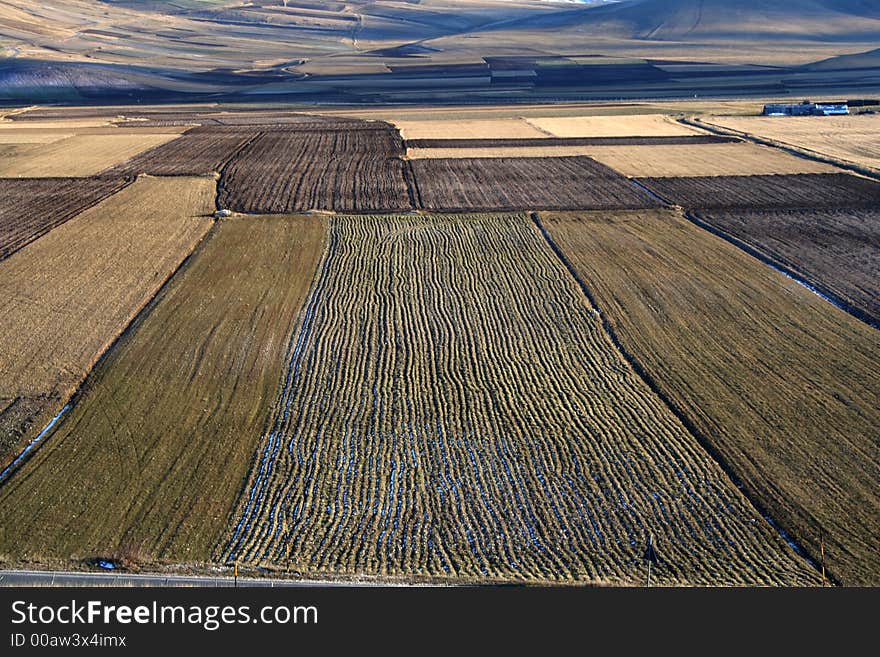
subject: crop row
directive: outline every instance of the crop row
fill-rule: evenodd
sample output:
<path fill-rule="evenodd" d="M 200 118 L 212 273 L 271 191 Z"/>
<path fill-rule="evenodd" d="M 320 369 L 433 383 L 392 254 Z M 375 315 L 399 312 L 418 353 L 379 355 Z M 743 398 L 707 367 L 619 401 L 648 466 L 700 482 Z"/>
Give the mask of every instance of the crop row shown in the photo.
<path fill-rule="evenodd" d="M 290 346 L 280 395 L 256 456 L 235 525 L 218 557 L 312 573 L 333 572 L 481 577 L 638 581 L 643 577 L 645 540 L 652 532 L 662 559 L 655 572 L 662 581 L 700 583 L 808 583 L 816 577 L 766 524 L 679 422 L 623 360 L 575 281 L 525 215 L 417 216 L 332 216 L 325 251 Z"/>
<path fill-rule="evenodd" d="M 880 183 L 869 179 L 842 173 L 838 174 L 810 174 L 645 178 L 638 179 L 642 184 L 671 202 L 688 208 L 699 209 L 749 208 L 804 208 L 808 209 L 876 207 L 880 206 Z"/>

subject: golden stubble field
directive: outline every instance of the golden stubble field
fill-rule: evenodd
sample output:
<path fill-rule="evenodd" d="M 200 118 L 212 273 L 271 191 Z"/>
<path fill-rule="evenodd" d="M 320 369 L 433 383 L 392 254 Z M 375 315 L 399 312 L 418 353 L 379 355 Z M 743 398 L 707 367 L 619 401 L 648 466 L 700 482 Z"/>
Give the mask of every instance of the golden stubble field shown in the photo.
<path fill-rule="evenodd" d="M 860 115 L 821 117 L 772 117 L 750 116 L 706 116 L 702 119 L 708 123 L 769 139 L 784 144 L 874 169 L 880 171 L 880 114 L 864 114 Z"/>
<path fill-rule="evenodd" d="M 95 175 L 144 151 L 177 138 L 177 133 L 151 133 L 144 131 L 136 134 L 128 132 L 117 134 L 92 134 L 76 135 L 47 143 L 30 144 L 6 155 L 0 154 L 0 177 L 79 177 Z"/>
<path fill-rule="evenodd" d="M 210 178 L 143 178 L 59 226 L 0 263 L 0 399 L 13 400 L 30 409 L 1 435 L 5 462 L 18 445 L 60 409 L 98 359 L 189 254 L 211 226 L 215 181 Z"/>
<path fill-rule="evenodd" d="M 78 403 L 36 456 L 0 489 L 0 553 L 20 558 L 71 560 L 99 554 L 129 560 L 207 561 L 215 544 L 224 537 L 281 378 L 290 336 L 322 250 L 326 226 L 320 217 L 248 216 L 221 220 L 189 261 L 89 377 Z M 186 195 L 187 178 L 175 189 L 165 189 L 169 199 Z M 202 222 L 185 217 L 194 230 L 204 230 Z"/>
<path fill-rule="evenodd" d="M 874 330 L 732 246 L 697 227 L 670 210 L 615 213 L 541 214 L 546 228 L 589 289 L 626 350 L 641 364 L 660 390 L 679 409 L 742 482 L 747 493 L 771 513 L 772 517 L 818 561 L 820 534 L 824 536 L 829 571 L 845 584 L 877 584 L 880 565 L 877 550 L 880 466 L 877 429 L 880 424 L 880 342 Z"/>

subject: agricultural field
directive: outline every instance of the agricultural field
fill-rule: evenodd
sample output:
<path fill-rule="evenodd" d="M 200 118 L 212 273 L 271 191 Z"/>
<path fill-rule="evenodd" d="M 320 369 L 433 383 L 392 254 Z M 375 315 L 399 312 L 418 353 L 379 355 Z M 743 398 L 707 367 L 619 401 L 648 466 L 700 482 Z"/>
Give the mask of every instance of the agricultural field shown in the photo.
<path fill-rule="evenodd" d="M 642 578 L 640 555 L 650 531 L 667 554 L 657 576 L 666 583 L 813 583 L 817 575 L 766 524 L 679 422 L 623 360 L 575 282 L 525 214 L 453 216 L 334 216 L 329 219 L 328 246 L 287 354 L 283 388 L 266 429 L 228 542 L 216 558 L 312 573 L 408 574 L 450 577 L 634 582 Z"/>
<path fill-rule="evenodd" d="M 493 139 L 489 138 L 457 139 L 446 138 L 428 139 L 406 139 L 407 149 L 481 149 L 523 147 L 594 146 L 635 146 L 658 145 L 687 145 L 733 143 L 741 142 L 738 138 L 713 135 L 686 135 L 684 136 L 664 136 L 642 137 L 625 136 L 609 137 L 582 137 L 562 138 L 558 137 Z"/>
<path fill-rule="evenodd" d="M 0 553 L 61 560 L 99 555 L 132 560 L 208 561 L 214 545 L 225 537 L 231 514 L 247 477 L 248 469 L 282 377 L 285 353 L 323 248 L 325 225 L 319 217 L 237 217 L 221 220 L 195 254 L 89 377 L 78 402 L 36 455 L 0 489 Z"/>
<path fill-rule="evenodd" d="M 590 156 L 625 175 L 635 177 L 737 176 L 812 173 L 833 173 L 841 171 L 830 165 L 789 154 L 769 147 L 746 143 L 695 145 L 596 146 L 588 148 Z"/>
<path fill-rule="evenodd" d="M 257 137 L 260 133 L 256 131 L 236 130 L 228 132 L 212 132 L 188 133 L 172 142 L 145 152 L 104 172 L 104 175 L 136 175 L 144 173 L 152 175 L 201 175 L 220 171 L 235 153 Z"/>
<path fill-rule="evenodd" d="M 393 129 L 377 130 L 293 132 L 288 131 L 265 133 L 241 151 L 224 171 L 219 198 L 220 205 L 239 211 L 253 213 L 288 213 L 315 209 L 322 210 L 362 212 L 375 211 L 398 211 L 412 208 L 406 176 L 406 164 L 401 158 L 403 146 L 398 134 Z"/>
<path fill-rule="evenodd" d="M 0 263 L 0 391 L 0 399 L 10 403 L 0 420 L 0 463 L 6 464 L 22 443 L 61 409 L 94 364 L 194 248 L 211 226 L 215 183 L 210 179 L 174 178 L 142 178 L 62 224 Z"/>
<path fill-rule="evenodd" d="M 739 141 L 734 138 L 696 135 L 672 137 L 598 137 L 576 138 L 488 139 L 455 140 L 451 139 L 421 140 L 410 140 L 406 142 L 408 159 L 483 158 L 549 157 L 595 156 L 606 164 L 619 166 L 625 173 L 635 165 L 652 172 L 652 176 L 669 167 L 670 163 L 654 157 L 675 156 L 671 166 L 677 171 L 701 170 L 700 165 L 709 162 L 708 169 L 718 168 L 719 163 L 704 155 L 716 152 L 709 148 L 703 151 L 703 145 L 733 144 Z M 743 166 L 730 158 L 729 153 L 737 154 L 735 150 L 721 152 L 727 155 L 726 170 L 742 170 Z M 688 165 L 688 159 L 682 156 L 686 153 L 694 153 L 704 157 L 696 158 L 697 162 Z M 815 165 L 814 170 L 833 170 L 829 166 Z M 744 154 L 748 154 L 749 145 L 741 144 L 747 148 Z"/>
<path fill-rule="evenodd" d="M 865 209 L 790 210 L 744 210 L 699 212 L 699 219 L 747 244 L 772 262 L 794 272 L 833 298 L 841 300 L 859 316 L 880 328 L 880 205 Z"/>
<path fill-rule="evenodd" d="M 877 551 L 880 463 L 877 429 L 880 424 L 880 343 L 874 330 L 729 244 L 690 223 L 671 210 L 649 212 L 542 214 L 541 221 L 592 295 L 623 349 L 641 366 L 657 389 L 690 425 L 715 456 L 733 472 L 751 499 L 758 501 L 763 509 L 818 562 L 820 535 L 824 535 L 828 572 L 843 584 L 879 584 L 880 556 Z"/>
<path fill-rule="evenodd" d="M 414 179 L 416 199 L 422 209 L 444 211 L 594 208 L 629 208 L 652 207 L 659 205 L 657 201 L 625 178 L 588 157 L 558 157 L 554 158 L 486 158 L 460 159 L 418 159 L 410 161 Z"/>
<path fill-rule="evenodd" d="M 33 144 L 27 149 L 11 157 L 0 157 L 0 177 L 81 177 L 94 175 L 118 163 L 126 160 L 144 151 L 177 138 L 176 134 L 143 132 L 136 134 L 103 134 L 77 135 L 46 144 Z"/>
<path fill-rule="evenodd" d="M 777 175 L 646 178 L 639 179 L 640 183 L 674 204 L 695 209 L 756 208 L 803 208 L 807 209 L 868 208 L 880 206 L 880 183 L 868 179 L 847 174 L 794 174 L 790 175 Z"/>
<path fill-rule="evenodd" d="M 664 114 L 635 114 L 622 116 L 581 116 L 559 117 L 532 117 L 525 119 L 529 124 L 547 136 L 571 138 L 576 137 L 669 136 L 686 136 L 705 133 L 695 128 L 678 123 L 672 118 Z"/>
<path fill-rule="evenodd" d="M 427 139 L 506 139 L 545 138 L 554 135 L 533 126 L 524 119 L 516 117 L 501 118 L 453 119 L 446 120 L 430 119 L 399 119 L 392 116 L 390 120 L 399 130 L 405 140 Z"/>
<path fill-rule="evenodd" d="M 759 137 L 858 165 L 880 170 L 880 114 L 822 117 L 769 117 L 747 116 L 707 116 L 702 119 L 708 123 Z"/>
<path fill-rule="evenodd" d="M 0 179 L 0 261 L 52 229 L 121 188 L 125 182 L 119 180 L 103 179 L 51 178 Z"/>

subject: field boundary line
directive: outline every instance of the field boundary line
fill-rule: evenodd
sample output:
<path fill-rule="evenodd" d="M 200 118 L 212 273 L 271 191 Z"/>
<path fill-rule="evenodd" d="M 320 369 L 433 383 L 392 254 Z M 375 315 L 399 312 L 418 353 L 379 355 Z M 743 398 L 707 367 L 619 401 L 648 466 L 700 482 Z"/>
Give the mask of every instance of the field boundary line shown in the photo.
<path fill-rule="evenodd" d="M 212 218 L 212 224 L 190 252 L 166 278 L 153 295 L 147 299 L 117 336 L 107 343 L 77 385 L 74 391 L 66 400 L 62 398 L 60 406 L 65 408 L 63 413 L 53 414 L 54 420 L 39 433 L 46 433 L 33 448 L 22 453 L 16 458 L 25 457 L 16 463 L 14 469 L 10 466 L 4 473 L 4 478 L 0 483 L 0 490 L 46 445 L 50 443 L 52 437 L 64 424 L 83 395 L 88 393 L 91 388 L 93 374 L 119 342 L 144 321 L 178 273 L 188 264 L 214 234 L 217 221 Z"/>
<path fill-rule="evenodd" d="M 678 420 L 722 471 L 745 499 L 786 543 L 816 571 L 822 571 L 819 561 L 774 518 L 766 507 L 746 490 L 743 483 L 723 456 L 696 426 L 682 409 L 667 395 L 659 384 L 635 356 L 623 345 L 612 324 L 602 312 L 596 298 L 574 266 L 554 240 L 541 221 L 539 213 L 530 211 L 531 220 L 550 248 L 578 285 L 614 346 L 632 369 Z M 840 586 L 840 581 L 832 575 L 826 575 L 833 584 Z"/>
<path fill-rule="evenodd" d="M 762 137 L 746 132 L 720 126 L 697 118 L 684 117 L 677 120 L 682 124 L 700 128 L 722 136 L 736 136 L 756 144 L 773 148 L 782 151 L 800 158 L 834 166 L 847 171 L 853 172 L 865 177 L 880 181 L 880 171 L 828 156 L 809 149 Z"/>
<path fill-rule="evenodd" d="M 698 212 L 686 211 L 682 214 L 689 221 L 700 228 L 724 240 L 792 280 L 829 303 L 871 327 L 880 330 L 880 322 L 864 311 L 853 306 L 826 287 L 820 283 L 809 279 L 770 255 L 742 240 L 713 225 L 700 217 Z"/>

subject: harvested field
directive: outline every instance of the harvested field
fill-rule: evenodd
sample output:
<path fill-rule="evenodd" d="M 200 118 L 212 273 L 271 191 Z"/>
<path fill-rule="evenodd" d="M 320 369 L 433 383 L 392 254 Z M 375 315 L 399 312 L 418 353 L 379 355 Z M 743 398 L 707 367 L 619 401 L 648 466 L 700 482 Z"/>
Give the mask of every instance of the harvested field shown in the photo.
<path fill-rule="evenodd" d="M 792 155 L 773 148 L 747 143 L 729 143 L 723 144 L 652 146 L 597 146 L 589 149 L 590 156 L 625 175 L 632 177 L 669 177 L 759 175 L 810 173 L 833 173 L 841 171 L 830 165 Z"/>
<path fill-rule="evenodd" d="M 529 118 L 524 120 L 546 135 L 561 137 L 583 137 L 668 136 L 706 134 L 701 131 L 681 124 L 664 114 L 636 114 L 632 115 Z"/>
<path fill-rule="evenodd" d="M 338 211 L 398 211 L 412 208 L 405 173 L 406 164 L 400 157 L 403 147 L 399 136 L 392 130 L 359 131 L 283 132 L 264 134 L 239 153 L 224 171 L 219 201 L 222 206 L 244 212 L 257 213 L 289 213 L 314 209 Z"/>
<path fill-rule="evenodd" d="M 880 328 L 880 205 L 870 209 L 836 210 L 751 210 L 700 212 L 700 219 L 749 245 L 771 261 L 796 273 L 827 294 L 842 301 Z"/>
<path fill-rule="evenodd" d="M 233 218 L 221 221 L 197 253 L 89 377 L 82 398 L 33 459 L 0 490 L 0 553 L 64 558 L 125 553 L 143 560 L 208 561 L 214 544 L 223 539 L 283 373 L 285 352 L 321 253 L 325 229 L 320 218 L 274 217 Z"/>
<path fill-rule="evenodd" d="M 154 175 L 197 175 L 220 171 L 227 161 L 241 148 L 260 134 L 255 131 L 246 130 L 227 133 L 206 132 L 194 134 L 190 132 L 172 142 L 145 152 L 134 158 L 105 172 L 105 175 L 137 175 L 143 173 Z"/>
<path fill-rule="evenodd" d="M 855 164 L 880 170 L 880 115 L 854 115 L 834 117 L 770 117 L 716 116 L 706 117 L 706 122 L 796 147 Z"/>
<path fill-rule="evenodd" d="M 596 208 L 634 208 L 659 206 L 658 202 L 631 182 L 604 166 L 587 157 L 557 157 L 559 158 L 425 159 L 411 161 L 416 197 L 424 209 L 447 211 Z"/>
<path fill-rule="evenodd" d="M 533 138 L 544 138 L 552 135 L 529 124 L 525 119 L 514 118 L 465 119 L 443 120 L 414 120 L 404 119 L 396 120 L 392 118 L 391 122 L 399 128 L 402 135 L 406 140 L 421 139 L 480 139 Z"/>
<path fill-rule="evenodd" d="M 880 553 L 876 550 L 880 524 L 880 446 L 876 440 L 880 417 L 880 341 L 877 332 L 729 244 L 668 211 L 613 214 L 597 213 L 541 215 L 545 226 L 590 290 L 622 345 L 650 375 L 658 389 L 670 399 L 735 474 L 751 498 L 759 500 L 780 526 L 819 559 L 819 532 L 824 532 L 828 570 L 845 584 L 880 584 Z"/>
<path fill-rule="evenodd" d="M 409 149 L 482 149 L 524 147 L 592 146 L 683 145 L 734 143 L 741 142 L 737 138 L 712 135 L 689 135 L 691 136 L 615 137 L 578 137 L 570 138 L 548 137 L 542 138 L 476 139 L 408 139 L 405 146 Z"/>
<path fill-rule="evenodd" d="M 17 156 L 0 158 L 0 177 L 81 177 L 94 175 L 145 150 L 177 138 L 175 134 L 143 134 L 95 135 L 77 135 L 55 142 L 36 146 Z"/>
<path fill-rule="evenodd" d="M 0 261 L 55 227 L 63 223 L 81 211 L 120 189 L 125 184 L 122 180 L 63 178 L 33 178 L 29 179 L 0 179 Z"/>
<path fill-rule="evenodd" d="M 331 216 L 326 250 L 289 349 L 282 391 L 261 443 L 228 545 L 216 557 L 316 574 L 335 573 L 430 575 L 448 577 L 636 582 L 644 577 L 641 558 L 648 533 L 652 531 L 664 561 L 654 571 L 664 583 L 816 583 L 816 575 L 757 514 L 679 422 L 623 360 L 564 266 L 525 215 L 367 216 Z"/>
<path fill-rule="evenodd" d="M 749 208 L 803 208 L 808 209 L 877 207 L 880 203 L 880 183 L 867 179 L 847 174 L 796 174 L 790 175 L 690 177 L 686 178 L 643 178 L 638 181 L 671 202 L 688 208 L 701 209 Z"/>
<path fill-rule="evenodd" d="M 25 131 L 0 131 L 0 144 L 46 144 L 56 142 L 69 137 L 73 136 L 72 133 L 49 133 L 40 131 L 29 130 Z"/>
<path fill-rule="evenodd" d="M 143 178 L 61 225 L 0 263 L 0 387 L 0 399 L 55 400 L 31 414 L 12 435 L 0 436 L 3 452 L 0 461 L 5 464 L 14 448 L 52 417 L 72 394 L 99 357 L 194 248 L 213 222 L 208 215 L 213 210 L 214 180 L 202 178 Z"/>

